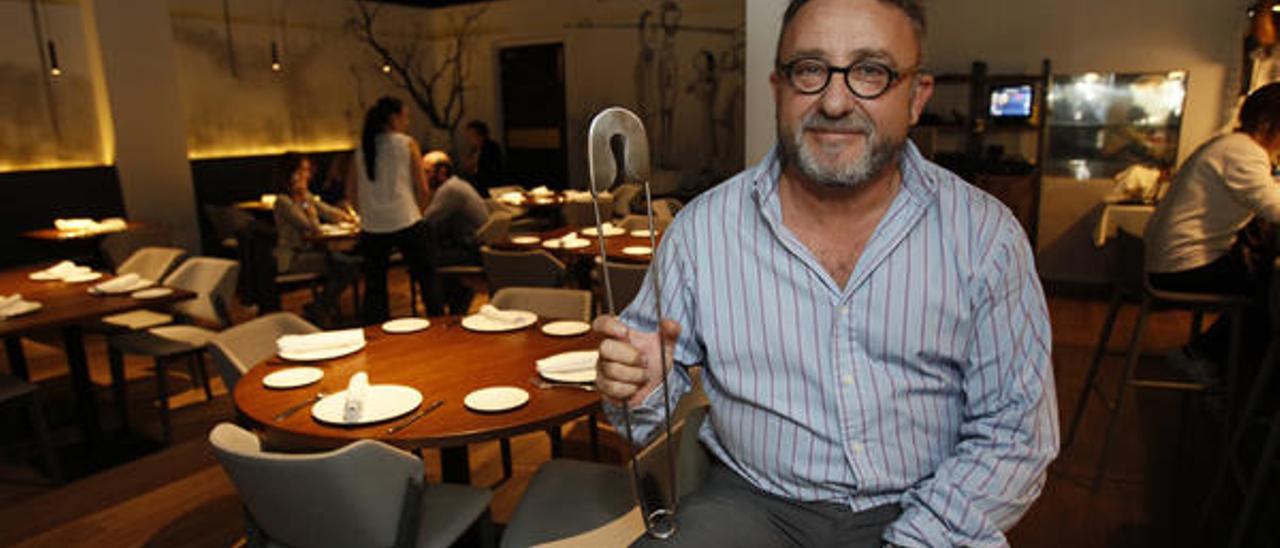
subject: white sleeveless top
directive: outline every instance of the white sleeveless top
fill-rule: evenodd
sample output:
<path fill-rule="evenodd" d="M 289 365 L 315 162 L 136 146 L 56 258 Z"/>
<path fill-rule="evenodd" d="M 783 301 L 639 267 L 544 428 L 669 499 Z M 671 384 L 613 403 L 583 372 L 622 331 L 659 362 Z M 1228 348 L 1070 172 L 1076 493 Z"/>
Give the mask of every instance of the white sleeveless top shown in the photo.
<path fill-rule="evenodd" d="M 373 182 L 369 180 L 362 147 L 357 147 L 355 157 L 358 181 L 358 207 L 363 230 L 373 233 L 392 233 L 409 227 L 421 219 L 421 213 L 416 202 L 410 170 L 410 136 L 396 132 L 384 132 L 376 137 L 376 176 Z"/>

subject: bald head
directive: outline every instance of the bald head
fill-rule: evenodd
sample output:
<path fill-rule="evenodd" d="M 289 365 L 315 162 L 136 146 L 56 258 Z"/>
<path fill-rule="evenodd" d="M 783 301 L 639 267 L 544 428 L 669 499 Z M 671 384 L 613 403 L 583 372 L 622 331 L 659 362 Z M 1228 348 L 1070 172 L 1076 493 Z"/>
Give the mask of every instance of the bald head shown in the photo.
<path fill-rule="evenodd" d="M 916 38 L 917 46 L 922 58 L 927 28 L 925 10 L 920 0 L 875 0 L 881 3 L 896 8 L 905 14 L 909 19 Z M 794 18 L 801 9 L 808 4 L 812 3 L 812 0 L 791 0 L 784 14 L 778 41 L 778 46 L 774 51 L 779 51 Z"/>

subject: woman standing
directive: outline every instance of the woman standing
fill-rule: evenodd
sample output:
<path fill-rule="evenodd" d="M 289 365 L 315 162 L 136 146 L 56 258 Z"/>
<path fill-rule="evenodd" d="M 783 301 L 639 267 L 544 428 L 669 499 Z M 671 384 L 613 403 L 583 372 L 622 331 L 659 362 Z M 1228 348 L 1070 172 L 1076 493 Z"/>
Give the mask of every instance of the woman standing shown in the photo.
<path fill-rule="evenodd" d="M 305 306 L 304 310 L 309 319 L 325 326 L 333 325 L 342 317 L 337 299 L 355 277 L 349 256 L 346 260 L 317 247 L 312 238 L 320 234 L 322 221 L 333 223 L 354 222 L 354 218 L 342 210 L 324 202 L 310 192 L 308 187 L 313 171 L 313 162 L 305 156 L 294 153 L 284 155 L 281 181 L 273 211 L 278 234 L 275 256 L 279 273 L 295 273 L 312 272 L 322 274 L 325 278 L 324 288 L 316 301 Z"/>
<path fill-rule="evenodd" d="M 422 210 L 430 199 L 418 144 L 405 133 L 409 125 L 408 110 L 400 100 L 383 96 L 366 114 L 360 144 L 354 156 L 347 180 L 347 198 L 356 205 L 363 225 L 359 245 L 364 257 L 364 273 L 366 284 L 364 311 L 366 323 L 378 323 L 388 319 L 387 264 L 391 250 L 398 247 L 408 263 L 412 283 L 417 282 L 421 288 L 428 313 L 435 316 L 443 313 L 434 274 L 433 260 L 429 244 L 429 230 L 422 220 Z"/>

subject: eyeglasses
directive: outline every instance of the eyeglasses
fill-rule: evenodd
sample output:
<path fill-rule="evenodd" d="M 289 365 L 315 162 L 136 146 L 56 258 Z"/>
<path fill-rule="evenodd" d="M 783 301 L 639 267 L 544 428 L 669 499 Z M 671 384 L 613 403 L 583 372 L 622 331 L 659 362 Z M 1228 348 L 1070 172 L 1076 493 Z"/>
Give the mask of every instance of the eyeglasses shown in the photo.
<path fill-rule="evenodd" d="M 779 69 L 793 88 L 801 94 L 811 95 L 823 92 L 829 84 L 833 73 L 843 73 L 845 82 L 851 93 L 860 99 L 869 100 L 876 99 L 885 93 L 898 81 L 918 71 L 920 67 L 916 66 L 899 72 L 882 63 L 871 61 L 856 62 L 843 68 L 829 65 L 817 58 L 800 58 L 781 65 Z"/>

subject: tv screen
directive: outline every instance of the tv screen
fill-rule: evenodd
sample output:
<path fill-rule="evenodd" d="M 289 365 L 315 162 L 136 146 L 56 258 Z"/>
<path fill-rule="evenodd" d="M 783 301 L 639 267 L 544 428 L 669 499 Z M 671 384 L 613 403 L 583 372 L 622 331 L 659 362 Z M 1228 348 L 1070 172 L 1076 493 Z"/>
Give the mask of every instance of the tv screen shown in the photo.
<path fill-rule="evenodd" d="M 992 89 L 990 104 L 990 114 L 993 118 L 1010 119 L 1026 119 L 1031 117 L 1034 103 L 1034 94 L 1032 85 L 999 86 Z"/>

